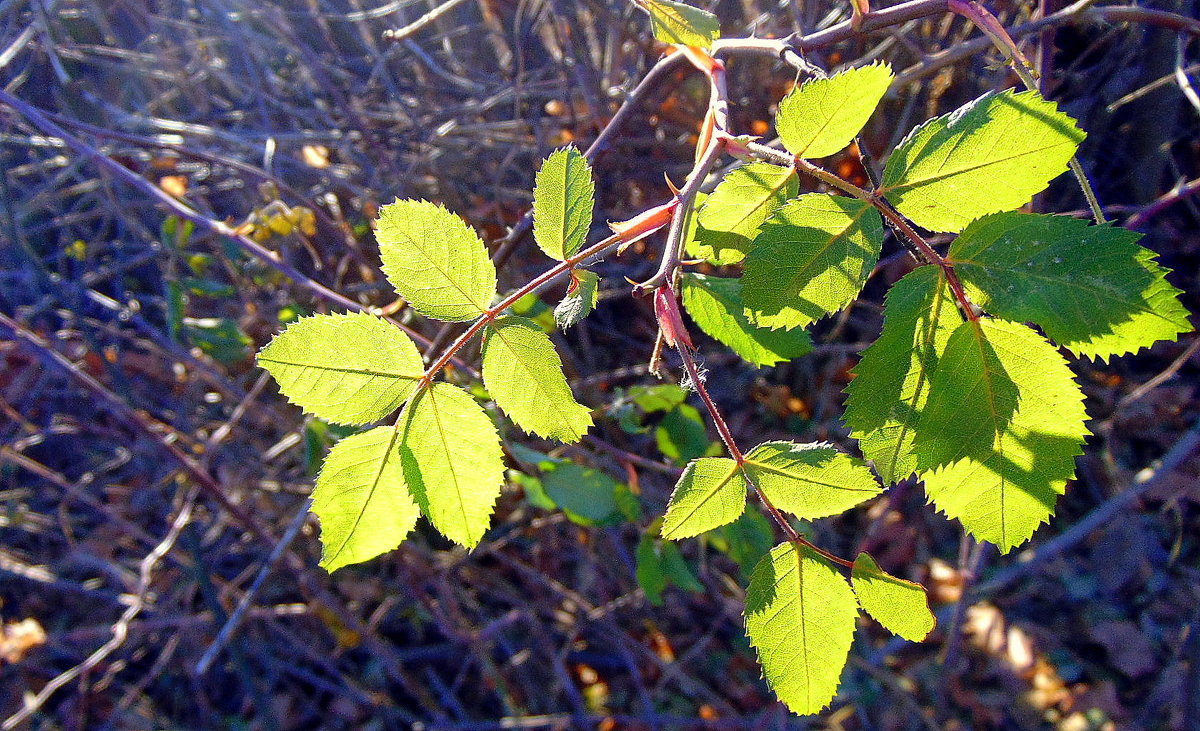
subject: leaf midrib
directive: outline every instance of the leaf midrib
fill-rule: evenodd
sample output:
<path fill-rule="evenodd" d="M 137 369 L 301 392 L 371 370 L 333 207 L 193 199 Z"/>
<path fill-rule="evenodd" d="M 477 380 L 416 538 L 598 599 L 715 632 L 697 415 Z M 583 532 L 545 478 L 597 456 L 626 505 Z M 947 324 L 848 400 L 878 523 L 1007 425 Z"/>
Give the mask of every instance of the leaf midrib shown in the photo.
<path fill-rule="evenodd" d="M 288 366 L 311 368 L 333 372 L 395 378 L 405 380 L 419 380 L 422 374 L 411 375 L 407 373 L 394 372 L 364 368 L 357 368 L 345 366 L 334 366 L 323 364 L 284 360 L 277 358 L 260 354 L 258 361 Z"/>

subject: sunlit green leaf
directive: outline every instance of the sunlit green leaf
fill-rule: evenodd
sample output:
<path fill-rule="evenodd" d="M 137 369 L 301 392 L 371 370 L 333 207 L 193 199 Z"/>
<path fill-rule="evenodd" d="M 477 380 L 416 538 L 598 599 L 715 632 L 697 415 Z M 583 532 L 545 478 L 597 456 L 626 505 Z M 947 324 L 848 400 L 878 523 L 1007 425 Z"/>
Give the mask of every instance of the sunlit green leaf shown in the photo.
<path fill-rule="evenodd" d="M 913 443 L 927 494 L 938 509 L 957 520 L 976 538 L 994 543 L 1003 553 L 1025 541 L 1054 511 L 1055 502 L 1075 472 L 1075 462 L 1087 433 L 1083 396 L 1064 359 L 1052 345 L 1030 328 L 1018 323 L 986 318 L 961 324 L 951 336 L 931 380 L 929 394 Z"/>
<path fill-rule="evenodd" d="M 914 223 L 934 231 L 958 232 L 974 219 L 990 213 L 1015 209 L 1027 203 L 1065 169 L 1085 135 L 1070 117 L 1058 111 L 1058 107 L 1033 91 L 1016 93 L 1009 91 L 987 94 L 949 114 L 932 119 L 912 131 L 887 160 L 880 190 L 894 206 Z"/>
<path fill-rule="evenodd" d="M 810 79 L 792 91 L 781 101 L 776 119 L 777 131 L 786 149 L 801 158 L 818 158 L 832 155 L 846 148 L 863 127 L 888 89 L 893 77 L 891 69 L 886 63 L 876 63 L 853 69 L 822 79 Z"/>
<path fill-rule="evenodd" d="M 784 704 L 796 714 L 811 714 L 820 711 L 834 698 L 852 643 L 859 608 L 851 587 L 835 568 L 806 547 L 785 543 L 774 548 L 754 569 L 746 595 L 746 619 L 748 635 L 759 656 L 767 682 Z"/>
<path fill-rule="evenodd" d="M 929 608 L 925 589 L 919 584 L 899 579 L 884 572 L 866 552 L 859 554 L 854 563 L 852 571 L 852 586 L 863 609 L 891 632 L 911 641 L 918 642 L 924 640 L 935 625 L 935 618 Z"/>
<path fill-rule="evenodd" d="M 568 147 L 554 151 L 544 162 L 536 177 L 533 211 L 534 219 L 534 237 L 540 248 L 549 256 L 560 261 L 572 256 L 582 248 L 592 221 L 594 201 L 594 184 L 588 162 L 575 147 Z"/>
<path fill-rule="evenodd" d="M 757 326 L 774 329 L 803 327 L 844 307 L 858 295 L 877 260 L 883 242 L 883 226 L 879 213 L 869 203 L 856 199 L 815 193 L 801 196 L 782 207 L 764 224 L 747 258 L 742 293 L 749 322 Z"/>
<path fill-rule="evenodd" d="M 776 507 L 804 519 L 813 519 L 841 513 L 879 494 L 882 490 L 874 476 L 863 462 L 823 444 L 801 444 L 779 441 L 762 443 L 746 455 L 745 470 L 750 481 L 766 494 Z"/>
<path fill-rule="evenodd" d="M 749 363 L 759 366 L 770 366 L 800 356 L 812 350 L 812 341 L 807 332 L 801 329 L 785 330 L 772 330 L 751 325 L 745 315 L 741 292 L 742 284 L 740 279 L 714 277 L 688 273 L 681 278 L 681 299 L 689 315 L 705 333 L 727 346 Z"/>
<path fill-rule="evenodd" d="M 488 528 L 491 514 L 502 489 L 504 473 L 503 456 L 494 424 L 481 407 L 464 391 L 450 384 L 436 383 L 416 395 L 404 409 L 399 422 L 401 433 L 400 449 L 405 479 L 416 502 L 425 516 L 447 538 L 468 548 L 476 546 Z"/>
<path fill-rule="evenodd" d="M 554 317 L 558 326 L 564 330 L 576 324 L 589 314 L 595 307 L 598 301 L 600 279 L 595 273 L 588 270 L 575 270 L 572 275 L 572 283 L 568 292 L 554 310 Z"/>
<path fill-rule="evenodd" d="M 854 378 L 846 388 L 847 400 L 843 418 L 866 457 L 872 460 L 877 471 L 886 483 L 893 483 L 912 475 L 918 466 L 912 445 L 916 427 L 928 398 L 930 378 L 951 334 L 963 320 L 955 305 L 944 274 L 938 267 L 926 266 L 913 271 L 892 286 L 886 297 L 883 330 L 876 342 L 866 349 L 854 371 Z"/>
<path fill-rule="evenodd" d="M 483 378 L 488 391 L 508 416 L 521 428 L 540 436 L 566 442 L 577 442 L 592 424 L 590 410 L 575 401 L 563 374 L 561 361 L 549 337 L 531 322 L 522 318 L 508 316 L 497 319 L 486 328 L 483 352 Z"/>
<path fill-rule="evenodd" d="M 322 468 L 312 495 L 312 511 L 320 521 L 323 550 L 321 566 L 331 572 L 343 566 L 363 562 L 396 548 L 414 527 L 420 512 L 406 486 L 398 448 L 399 434 L 395 427 L 385 426 L 342 439 L 332 448 Z"/>
<path fill-rule="evenodd" d="M 384 273 L 400 295 L 421 314 L 441 320 L 462 321 L 474 319 L 489 307 L 496 291 L 496 272 L 481 238 L 461 219 L 436 203 L 414 200 L 398 200 L 380 209 L 376 235 L 380 248 Z"/>
<path fill-rule="evenodd" d="M 691 537 L 736 520 L 745 508 L 747 485 L 739 467 L 734 460 L 726 458 L 701 458 L 690 462 L 685 469 L 671 497 L 661 530 L 662 537 L 673 540 Z"/>
<path fill-rule="evenodd" d="M 292 323 L 258 353 L 258 364 L 273 375 L 285 397 L 309 413 L 337 424 L 364 424 L 380 419 L 397 409 L 412 393 L 425 368 L 415 345 L 404 332 L 380 318 L 364 313 L 309 316 Z"/>
<path fill-rule="evenodd" d="M 638 4 L 650 14 L 654 37 L 664 43 L 710 48 L 713 41 L 720 37 L 720 25 L 718 19 L 712 14 L 684 3 L 671 0 L 638 0 Z"/>
<path fill-rule="evenodd" d="M 798 192 L 798 177 L 794 169 L 763 163 L 752 163 L 729 172 L 705 200 L 696 215 L 694 238 L 688 254 L 722 265 L 737 263 L 744 258 L 764 221 L 777 209 Z"/>
<path fill-rule="evenodd" d="M 1051 339 L 1077 354 L 1101 358 L 1135 352 L 1160 340 L 1175 340 L 1179 334 L 1193 330 L 1177 290 L 1165 280 L 1167 271 L 1156 263 L 1154 253 L 1136 244 L 1141 234 L 1108 225 L 1097 226 L 1066 216 L 1009 213 L 992 214 L 970 224 L 951 246 L 950 255 L 971 299 L 989 312 L 1012 321 L 1037 323 Z"/>

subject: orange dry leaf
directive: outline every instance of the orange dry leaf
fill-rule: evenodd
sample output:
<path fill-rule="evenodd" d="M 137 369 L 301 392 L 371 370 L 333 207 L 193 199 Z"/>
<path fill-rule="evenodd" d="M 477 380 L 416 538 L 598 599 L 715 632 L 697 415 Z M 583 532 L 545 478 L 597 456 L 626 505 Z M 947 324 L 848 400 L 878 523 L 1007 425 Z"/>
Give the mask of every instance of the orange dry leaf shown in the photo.
<path fill-rule="evenodd" d="M 12 664 L 19 663 L 28 652 L 46 643 L 47 636 L 40 624 L 33 617 L 17 622 L 13 622 L 0 626 L 0 661 Z"/>
<path fill-rule="evenodd" d="M 182 175 L 169 175 L 161 178 L 159 182 L 160 188 L 169 195 L 176 198 L 181 198 L 186 195 L 188 187 L 187 182 L 187 177 Z"/>
<path fill-rule="evenodd" d="M 330 152 L 327 147 L 319 145 L 305 145 L 302 149 L 302 158 L 305 164 L 314 168 L 323 169 L 329 166 L 329 156 Z"/>

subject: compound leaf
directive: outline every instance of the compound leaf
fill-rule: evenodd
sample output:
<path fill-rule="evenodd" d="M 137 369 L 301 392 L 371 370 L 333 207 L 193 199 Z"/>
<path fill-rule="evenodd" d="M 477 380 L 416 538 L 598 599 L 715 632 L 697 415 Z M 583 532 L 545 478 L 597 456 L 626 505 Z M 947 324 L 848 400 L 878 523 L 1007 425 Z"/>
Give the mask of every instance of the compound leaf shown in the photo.
<path fill-rule="evenodd" d="M 584 156 L 575 147 L 566 147 L 556 151 L 546 158 L 537 174 L 533 208 L 535 241 L 548 256 L 561 261 L 574 255 L 582 248 L 592 221 L 594 204 L 594 185 L 590 166 Z"/>
<path fill-rule="evenodd" d="M 914 449 L 927 494 L 937 508 L 958 521 L 976 538 L 993 542 L 1003 553 L 1025 541 L 1052 514 L 1057 497 L 1065 491 L 1065 483 L 1074 476 L 1074 462 L 1088 433 L 1082 393 L 1064 359 L 1050 343 L 1026 325 L 988 318 L 962 324 L 952 334 L 930 382 L 929 395 L 914 438 Z"/>
<path fill-rule="evenodd" d="M 749 637 L 758 654 L 767 682 L 782 702 L 793 712 L 804 715 L 819 712 L 834 698 L 852 644 L 858 610 L 853 590 L 837 570 L 807 547 L 786 543 L 777 546 L 759 562 L 752 574 L 746 596 L 746 623 Z"/>
<path fill-rule="evenodd" d="M 857 557 L 852 568 L 852 587 L 863 609 L 891 632 L 915 643 L 924 640 L 932 630 L 936 621 L 929 607 L 925 589 L 919 584 L 894 577 L 883 571 L 869 554 L 863 552 Z"/>
<path fill-rule="evenodd" d="M 697 215 L 692 255 L 722 265 L 737 263 L 745 257 L 762 224 L 773 212 L 798 192 L 798 177 L 794 169 L 763 163 L 752 163 L 731 171 L 705 200 Z"/>
<path fill-rule="evenodd" d="M 883 329 L 878 339 L 864 351 L 848 387 L 844 419 L 865 456 L 873 461 L 876 470 L 886 483 L 894 483 L 911 475 L 917 467 L 913 445 L 913 436 L 928 397 L 930 379 L 953 331 L 963 320 L 956 307 L 944 274 L 938 267 L 926 266 L 909 273 L 890 288 L 885 301 Z"/>
<path fill-rule="evenodd" d="M 438 204 L 415 200 L 398 200 L 380 209 L 376 235 L 380 248 L 383 271 L 396 290 L 412 307 L 425 316 L 443 320 L 462 321 L 474 319 L 489 306 L 496 293 L 496 272 L 482 239 L 461 219 Z"/>
<path fill-rule="evenodd" d="M 780 103 L 776 121 L 777 130 L 786 150 L 802 158 L 820 158 L 834 154 L 846 148 L 863 127 L 890 86 L 893 76 L 890 66 L 884 63 L 873 64 L 853 69 L 822 79 L 810 79 L 788 94 Z"/>
<path fill-rule="evenodd" d="M 323 554 L 320 565 L 330 572 L 346 565 L 364 562 L 397 547 L 414 527 L 420 512 L 407 490 L 398 448 L 399 434 L 395 428 L 386 425 L 342 439 L 330 451 L 319 474 L 312 497 L 312 511 L 320 521 Z"/>
<path fill-rule="evenodd" d="M 758 366 L 772 366 L 807 353 L 813 348 L 809 333 L 801 329 L 785 330 L 772 330 L 751 325 L 745 315 L 742 297 L 742 283 L 739 279 L 715 277 L 688 273 L 681 279 L 681 295 L 684 306 L 689 315 L 706 334 L 724 344 L 749 363 Z"/>
<path fill-rule="evenodd" d="M 504 474 L 503 456 L 494 424 L 483 409 L 464 391 L 450 384 L 436 383 L 416 395 L 401 414 L 399 428 L 401 432 L 400 445 L 404 476 L 412 495 L 426 517 L 446 538 L 472 549 L 486 532 L 495 503 L 501 492 Z"/>
<path fill-rule="evenodd" d="M 878 258 L 883 239 L 883 226 L 879 213 L 867 202 L 851 198 L 814 193 L 801 196 L 782 207 L 764 224 L 747 258 L 742 291 L 747 317 L 751 324 L 772 329 L 803 327 L 842 308 L 857 296 Z"/>
<path fill-rule="evenodd" d="M 1029 214 L 1008 212 L 987 216 L 971 223 L 951 245 L 950 255 L 970 297 L 988 312 L 1013 321 L 1037 323 L 1051 339 L 1079 355 L 1102 358 L 1134 352 L 1161 340 L 1175 340 L 1179 334 L 1193 329 L 1175 288 L 1166 281 L 1166 270 L 1157 264 L 1154 253 L 1136 244 L 1141 234 L 1108 225 L 1095 226 L 1067 216 Z"/>
<path fill-rule="evenodd" d="M 549 337 L 534 323 L 524 318 L 504 316 L 489 324 L 485 331 L 482 359 L 483 380 L 488 391 L 503 411 L 522 429 L 540 436 L 566 442 L 577 442 L 593 423 L 589 409 L 576 402 L 563 374 L 561 361 Z"/>
<path fill-rule="evenodd" d="M 411 395 L 424 369 L 418 349 L 405 333 L 380 318 L 364 313 L 309 316 L 292 323 L 259 352 L 256 362 L 274 377 L 284 395 L 307 412 L 332 423 L 358 425 L 375 421 L 394 411 Z"/>
<path fill-rule="evenodd" d="M 776 507 L 803 519 L 813 519 L 841 513 L 881 493 L 882 489 L 866 464 L 827 445 L 778 441 L 762 443 L 746 455 L 744 468 L 750 481 L 762 491 Z"/>
<path fill-rule="evenodd" d="M 957 232 L 973 220 L 986 214 L 1016 209 L 1028 202 L 1062 172 L 1085 136 L 1072 118 L 1058 111 L 1057 106 L 1033 91 L 1016 93 L 1009 90 L 999 93 L 989 93 L 947 115 L 935 118 L 914 129 L 892 154 L 886 164 L 880 190 L 897 209 L 915 223 L 933 231 Z"/>
<path fill-rule="evenodd" d="M 600 277 L 592 271 L 581 269 L 571 271 L 571 283 L 567 293 L 554 310 L 554 318 L 559 327 L 564 330 L 578 323 L 594 309 L 598 301 Z"/>
<path fill-rule="evenodd" d="M 661 530 L 661 537 L 674 540 L 692 537 L 734 521 L 742 514 L 746 501 L 747 485 L 738 465 L 733 459 L 709 457 L 690 461 L 676 486 L 669 503 Z"/>
<path fill-rule="evenodd" d="M 707 48 L 711 47 L 713 41 L 720 37 L 720 23 L 715 15 L 683 3 L 670 0 L 639 0 L 638 4 L 650 14 L 654 37 L 664 43 Z"/>

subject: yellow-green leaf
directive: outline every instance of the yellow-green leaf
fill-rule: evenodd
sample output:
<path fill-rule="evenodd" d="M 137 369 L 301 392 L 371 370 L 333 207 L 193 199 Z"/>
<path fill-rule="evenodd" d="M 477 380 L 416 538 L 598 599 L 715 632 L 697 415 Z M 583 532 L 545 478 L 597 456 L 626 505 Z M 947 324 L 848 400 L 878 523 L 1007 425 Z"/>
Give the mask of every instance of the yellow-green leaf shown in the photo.
<path fill-rule="evenodd" d="M 685 274 L 681 279 L 681 299 L 688 314 L 706 334 L 727 346 L 746 361 L 757 366 L 771 366 L 803 355 L 812 349 L 811 337 L 803 329 L 775 330 L 753 326 L 746 318 L 741 293 L 742 283 L 739 279 L 715 277 L 696 274 Z"/>
<path fill-rule="evenodd" d="M 594 202 L 594 184 L 589 163 L 575 147 L 567 147 L 555 151 L 543 163 L 537 174 L 533 208 L 535 241 L 548 256 L 561 261 L 577 253 L 585 242 L 592 221 Z"/>
<path fill-rule="evenodd" d="M 747 258 L 742 293 L 749 323 L 773 329 L 803 327 L 844 307 L 858 295 L 877 260 L 883 241 L 882 218 L 868 202 L 851 198 L 814 193 L 800 196 L 779 209 L 764 224 Z"/>
<path fill-rule="evenodd" d="M 412 307 L 425 316 L 443 320 L 462 321 L 475 319 L 491 304 L 496 292 L 496 272 L 483 242 L 465 222 L 439 205 L 420 200 L 398 200 L 381 208 L 376 231 L 385 275 L 398 292 Z"/>
<path fill-rule="evenodd" d="M 720 37 L 720 27 L 718 19 L 712 14 L 684 3 L 671 0 L 639 0 L 638 4 L 650 14 L 654 37 L 665 43 L 710 48 L 713 41 Z"/>
<path fill-rule="evenodd" d="M 1155 253 L 1136 244 L 1141 234 L 1109 225 L 1096 226 L 1067 216 L 1005 212 L 987 216 L 971 223 L 951 245 L 950 256 L 970 298 L 987 311 L 1012 321 L 1037 323 L 1051 339 L 1079 355 L 1103 358 L 1135 352 L 1161 340 L 1175 340 L 1179 334 L 1193 330 L 1188 313 L 1179 300 L 1180 292 L 1166 281 L 1167 271 L 1155 261 Z"/>
<path fill-rule="evenodd" d="M 490 418 L 468 393 L 450 384 L 436 383 L 415 396 L 402 413 L 399 421 L 401 454 L 405 479 L 412 495 L 422 512 L 441 533 L 451 540 L 468 548 L 476 546 L 488 528 L 491 514 L 503 486 L 504 464 L 497 431 Z"/>
<path fill-rule="evenodd" d="M 882 489 L 868 467 L 861 461 L 824 444 L 800 444 L 783 441 L 762 443 L 746 455 L 744 468 L 750 481 L 766 494 L 776 507 L 803 519 L 813 519 L 841 513 L 879 494 Z"/>
<path fill-rule="evenodd" d="M 258 353 L 257 363 L 274 377 L 284 395 L 307 412 L 333 423 L 356 425 L 377 421 L 397 409 L 412 393 L 423 372 L 423 363 L 417 348 L 405 333 L 382 319 L 365 313 L 308 316 L 292 323 Z"/>
<path fill-rule="evenodd" d="M 530 321 L 523 318 L 507 316 L 497 319 L 486 328 L 483 350 L 483 378 L 488 391 L 503 411 L 521 428 L 540 436 L 565 442 L 577 442 L 593 424 L 590 409 L 576 402 L 563 374 L 561 361 L 549 337 Z"/>
<path fill-rule="evenodd" d="M 731 171 L 704 200 L 696 215 L 695 228 L 688 254 L 722 265 L 737 263 L 744 258 L 764 221 L 798 191 L 798 176 L 793 169 L 765 163 L 752 163 Z"/>
<path fill-rule="evenodd" d="M 925 589 L 919 584 L 897 578 L 883 571 L 869 554 L 863 552 L 857 557 L 852 568 L 852 586 L 863 609 L 891 632 L 911 641 L 918 642 L 924 640 L 935 626 L 936 620 L 929 608 Z"/>
<path fill-rule="evenodd" d="M 312 495 L 312 511 L 320 521 L 323 550 L 321 566 L 330 572 L 346 565 L 364 562 L 397 547 L 414 527 L 420 512 L 406 486 L 398 447 L 399 435 L 395 428 L 387 425 L 345 438 L 334 446 L 325 460 Z"/>
<path fill-rule="evenodd" d="M 746 621 L 748 635 L 758 654 L 767 682 L 782 702 L 793 712 L 803 715 L 816 713 L 825 708 L 835 696 L 853 639 L 858 611 L 854 594 L 846 580 L 824 559 L 807 547 L 785 543 L 775 547 L 754 569 L 746 595 Z"/>
<path fill-rule="evenodd" d="M 1058 111 L 1057 106 L 1033 91 L 1017 93 L 1010 91 L 987 94 L 949 114 L 932 119 L 912 131 L 886 161 L 880 192 L 903 214 L 917 224 L 933 231 L 957 232 L 974 219 L 990 213 L 1015 209 L 1028 202 L 1064 170 L 1085 136 L 1072 118 Z"/>
<path fill-rule="evenodd" d="M 928 397 L 930 380 L 950 336 L 963 320 L 956 307 L 945 276 L 938 267 L 926 266 L 914 270 L 893 285 L 886 296 L 883 329 L 878 339 L 863 352 L 861 360 L 854 369 L 854 378 L 846 388 L 847 400 L 843 418 L 865 456 L 873 461 L 876 470 L 886 483 L 894 483 L 912 475 L 918 466 L 912 444 L 916 428 Z"/>
<path fill-rule="evenodd" d="M 1088 433 L 1082 393 L 1063 357 L 1042 336 L 1023 324 L 987 318 L 961 324 L 951 336 L 931 380 L 929 396 L 919 422 L 913 444 L 926 492 L 936 507 L 950 517 L 959 520 L 974 537 L 994 543 L 1003 553 L 1025 541 L 1054 511 L 1055 502 L 1075 472 L 1075 460 Z"/>
<path fill-rule="evenodd" d="M 736 520 L 745 509 L 747 486 L 738 464 L 732 458 L 706 458 L 695 459 L 688 464 L 680 478 L 671 497 L 661 530 L 661 537 L 674 540 L 695 536 Z"/>
<path fill-rule="evenodd" d="M 832 155 L 846 148 L 863 127 L 890 86 L 893 76 L 890 66 L 884 63 L 874 63 L 825 78 L 808 80 L 788 94 L 780 103 L 776 121 L 777 130 L 786 150 L 802 158 L 818 158 Z"/>

